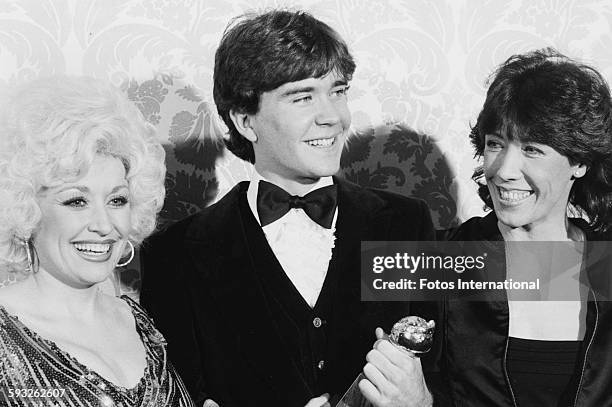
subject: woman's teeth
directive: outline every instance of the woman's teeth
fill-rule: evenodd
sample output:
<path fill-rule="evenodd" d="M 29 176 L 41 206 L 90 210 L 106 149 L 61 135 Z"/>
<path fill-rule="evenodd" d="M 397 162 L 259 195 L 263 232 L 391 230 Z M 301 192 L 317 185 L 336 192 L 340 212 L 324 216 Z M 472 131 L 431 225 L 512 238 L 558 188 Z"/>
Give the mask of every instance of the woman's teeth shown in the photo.
<path fill-rule="evenodd" d="M 322 147 L 326 147 L 331 146 L 334 142 L 335 138 L 334 137 L 330 138 L 320 139 L 310 140 L 306 142 L 311 146 Z"/>
<path fill-rule="evenodd" d="M 517 202 L 522 200 L 530 196 L 533 193 L 530 191 L 517 191 L 513 190 L 511 191 L 505 190 L 498 188 L 500 196 L 501 199 L 505 201 L 512 202 Z"/>
<path fill-rule="evenodd" d="M 105 244 L 95 243 L 74 243 L 75 248 L 79 251 L 90 254 L 105 254 L 109 252 L 111 245 L 106 243 Z"/>

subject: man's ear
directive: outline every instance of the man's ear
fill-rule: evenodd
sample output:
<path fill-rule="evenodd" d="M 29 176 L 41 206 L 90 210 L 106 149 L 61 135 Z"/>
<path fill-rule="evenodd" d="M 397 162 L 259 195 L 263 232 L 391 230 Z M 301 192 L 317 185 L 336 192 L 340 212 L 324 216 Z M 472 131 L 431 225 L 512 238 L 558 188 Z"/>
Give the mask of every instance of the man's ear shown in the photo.
<path fill-rule="evenodd" d="M 254 143 L 257 141 L 257 136 L 253 129 L 251 125 L 251 116 L 246 113 L 240 112 L 232 108 L 229 113 L 231 119 L 234 125 L 240 134 L 248 140 Z"/>

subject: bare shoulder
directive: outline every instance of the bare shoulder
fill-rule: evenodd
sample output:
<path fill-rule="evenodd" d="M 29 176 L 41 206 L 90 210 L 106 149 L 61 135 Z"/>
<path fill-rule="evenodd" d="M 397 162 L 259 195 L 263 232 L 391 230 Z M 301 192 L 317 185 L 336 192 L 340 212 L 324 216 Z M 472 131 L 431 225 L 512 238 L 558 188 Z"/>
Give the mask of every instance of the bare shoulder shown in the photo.
<path fill-rule="evenodd" d="M 114 319 L 116 323 L 124 325 L 134 325 L 134 319 L 131 306 L 124 300 L 118 297 L 112 295 L 106 294 L 102 294 L 103 297 L 104 311 L 107 316 Z"/>
<path fill-rule="evenodd" d="M 33 304 L 32 303 L 33 291 L 30 282 L 30 278 L 26 278 L 26 279 L 4 287 L 0 288 L 0 304 L 9 314 L 19 314 L 28 313 Z"/>

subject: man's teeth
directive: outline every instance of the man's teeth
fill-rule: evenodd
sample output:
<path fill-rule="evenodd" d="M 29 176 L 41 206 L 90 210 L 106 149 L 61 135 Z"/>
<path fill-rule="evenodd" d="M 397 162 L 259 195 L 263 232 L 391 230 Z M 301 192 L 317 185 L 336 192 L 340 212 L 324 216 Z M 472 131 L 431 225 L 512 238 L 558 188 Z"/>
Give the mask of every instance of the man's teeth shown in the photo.
<path fill-rule="evenodd" d="M 501 199 L 508 201 L 519 201 L 524 199 L 531 195 L 531 191 L 509 191 L 501 189 L 499 189 L 499 191 Z"/>
<path fill-rule="evenodd" d="M 84 252 L 95 254 L 105 254 L 110 250 L 111 246 L 110 244 L 87 243 L 73 243 L 77 250 Z"/>
<path fill-rule="evenodd" d="M 318 139 L 312 140 L 307 141 L 308 144 L 312 146 L 326 147 L 332 145 L 334 141 L 335 138 L 331 137 L 333 138 Z"/>

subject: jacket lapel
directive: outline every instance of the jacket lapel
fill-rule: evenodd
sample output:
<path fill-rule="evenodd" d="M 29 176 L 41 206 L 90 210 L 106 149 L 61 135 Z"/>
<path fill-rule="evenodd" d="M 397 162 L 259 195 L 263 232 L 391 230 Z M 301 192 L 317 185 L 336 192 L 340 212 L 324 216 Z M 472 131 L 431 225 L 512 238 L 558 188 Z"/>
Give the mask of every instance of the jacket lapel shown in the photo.
<path fill-rule="evenodd" d="M 333 388 L 346 390 L 365 364 L 365 360 L 354 360 L 354 354 L 365 354 L 375 340 L 373 328 L 370 329 L 372 319 L 379 319 L 378 304 L 361 302 L 361 285 L 360 268 L 361 240 L 367 240 L 372 236 L 375 218 L 382 223 L 377 225 L 385 229 L 384 223 L 390 221 L 390 217 L 378 211 L 382 205 L 372 195 L 364 192 L 364 190 L 349 183 L 335 179 L 338 186 L 338 217 L 336 227 L 336 240 L 325 283 L 321 296 L 326 295 L 333 296 L 330 322 L 334 328 L 330 330 L 328 351 L 329 365 L 328 375 L 333 378 Z"/>
<path fill-rule="evenodd" d="M 342 287 L 348 288 L 352 291 L 359 293 L 360 291 L 359 279 L 355 279 L 354 273 L 359 273 L 359 269 L 354 269 L 347 267 L 349 262 L 353 265 L 359 265 L 360 241 L 365 235 L 369 222 L 367 218 L 369 214 L 358 206 L 355 198 L 353 189 L 351 185 L 336 179 L 333 180 L 338 184 L 338 217 L 336 225 L 335 238 L 335 243 L 328 269 L 327 276 L 336 276 L 343 281 Z M 347 272 L 351 272 L 352 278 L 347 278 Z"/>

